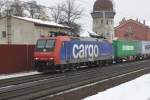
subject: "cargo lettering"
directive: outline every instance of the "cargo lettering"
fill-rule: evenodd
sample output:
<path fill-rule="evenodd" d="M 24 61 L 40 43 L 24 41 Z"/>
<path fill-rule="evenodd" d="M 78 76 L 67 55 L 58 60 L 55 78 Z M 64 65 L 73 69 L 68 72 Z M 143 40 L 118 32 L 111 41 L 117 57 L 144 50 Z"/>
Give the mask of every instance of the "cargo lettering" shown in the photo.
<path fill-rule="evenodd" d="M 98 45 L 87 45 L 79 44 L 81 45 L 76 44 L 74 45 L 73 46 L 73 57 L 77 59 L 78 58 L 83 58 L 92 57 L 90 58 L 98 57 L 99 53 L 99 50 Z"/>
<path fill-rule="evenodd" d="M 134 47 L 135 46 L 124 45 L 122 48 L 122 50 L 126 50 L 130 51 L 135 50 Z"/>

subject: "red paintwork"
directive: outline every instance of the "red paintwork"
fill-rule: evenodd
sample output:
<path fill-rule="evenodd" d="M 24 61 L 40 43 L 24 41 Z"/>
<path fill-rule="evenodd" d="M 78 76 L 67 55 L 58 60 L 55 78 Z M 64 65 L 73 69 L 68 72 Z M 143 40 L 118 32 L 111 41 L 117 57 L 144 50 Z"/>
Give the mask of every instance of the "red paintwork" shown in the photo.
<path fill-rule="evenodd" d="M 53 52 L 35 52 L 34 54 L 34 58 L 39 58 L 39 60 L 44 61 L 48 61 L 50 57 L 51 58 L 54 58 L 54 56 Z"/>
<path fill-rule="evenodd" d="M 60 36 L 56 37 L 56 43 L 54 51 L 54 58 L 55 64 L 61 64 L 60 52 L 62 44 L 62 42 L 66 41 L 70 41 L 70 37 L 68 36 Z"/>
<path fill-rule="evenodd" d="M 0 60 L 0 74 L 14 73 L 19 72 L 25 71 L 32 70 L 33 57 L 34 49 L 35 45 L 0 45 L 0 57 L 1 55 Z"/>
<path fill-rule="evenodd" d="M 34 58 L 38 58 L 38 61 L 47 61 L 51 59 L 52 58 L 54 58 L 54 63 L 57 64 L 61 64 L 60 52 L 62 44 L 62 42 L 66 41 L 70 41 L 70 37 L 68 36 L 59 36 L 55 37 L 43 37 L 39 39 L 55 39 L 56 40 L 55 43 L 55 47 L 53 52 L 34 52 Z"/>

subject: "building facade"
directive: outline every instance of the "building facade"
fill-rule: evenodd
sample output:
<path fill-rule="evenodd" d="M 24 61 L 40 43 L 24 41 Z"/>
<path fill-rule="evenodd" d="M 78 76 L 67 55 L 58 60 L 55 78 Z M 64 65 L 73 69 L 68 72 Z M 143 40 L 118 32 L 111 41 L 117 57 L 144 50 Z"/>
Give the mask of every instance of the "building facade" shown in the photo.
<path fill-rule="evenodd" d="M 33 45 L 37 42 L 36 41 L 40 36 L 45 35 L 45 36 L 49 35 L 53 32 L 68 33 L 70 32 L 70 28 L 66 26 L 52 22 L 38 20 L 36 19 L 20 17 L 13 16 L 11 17 L 5 17 L 0 19 L 0 44 L 29 44 Z"/>
<path fill-rule="evenodd" d="M 0 56 L 1 54 L 0 62 L 0 74 L 13 73 L 26 71 L 33 70 L 33 59 L 34 61 L 33 55 L 35 48 L 35 44 L 38 38 L 41 36 L 46 35 L 44 36 L 50 35 L 55 32 L 62 33 L 68 33 L 70 32 L 70 28 L 66 26 L 65 26 L 52 22 L 43 21 L 29 18 L 19 17 L 11 16 L 13 17 L 4 17 L 0 19 Z"/>
<path fill-rule="evenodd" d="M 93 8 L 93 12 L 91 13 L 93 20 L 93 31 L 99 35 L 109 40 L 110 41 L 112 41 L 114 37 L 114 19 L 115 13 L 112 1 L 110 0 L 96 0 L 96 1 Z"/>
<path fill-rule="evenodd" d="M 143 40 L 148 41 L 146 40 L 150 41 L 150 30 L 149 25 L 148 27 L 145 23 L 145 21 L 141 22 L 137 20 L 128 19 L 130 20 L 123 19 L 117 27 L 115 27 L 115 37 L 119 39 L 123 39 L 138 40 Z"/>

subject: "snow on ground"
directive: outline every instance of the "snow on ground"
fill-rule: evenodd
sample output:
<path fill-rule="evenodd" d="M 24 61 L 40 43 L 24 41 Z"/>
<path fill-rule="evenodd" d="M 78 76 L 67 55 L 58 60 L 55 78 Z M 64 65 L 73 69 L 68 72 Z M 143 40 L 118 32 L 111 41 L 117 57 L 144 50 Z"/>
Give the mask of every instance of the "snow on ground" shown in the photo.
<path fill-rule="evenodd" d="M 83 100 L 150 100 L 150 74 L 146 75 L 145 75 L 132 81 L 128 82 L 113 88 L 107 90 L 103 92 L 101 92 L 96 95 L 89 97 L 88 97 Z"/>
<path fill-rule="evenodd" d="M 33 71 L 29 72 L 24 72 L 11 74 L 4 74 L 0 75 L 0 80 L 5 79 L 12 78 L 25 76 L 32 75 L 39 74 L 39 72 Z"/>

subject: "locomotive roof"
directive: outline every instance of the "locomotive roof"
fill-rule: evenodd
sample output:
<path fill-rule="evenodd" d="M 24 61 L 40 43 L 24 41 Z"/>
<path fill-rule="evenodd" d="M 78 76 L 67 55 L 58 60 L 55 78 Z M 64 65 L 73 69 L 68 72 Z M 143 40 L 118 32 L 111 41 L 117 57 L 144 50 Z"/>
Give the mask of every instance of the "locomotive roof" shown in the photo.
<path fill-rule="evenodd" d="M 86 37 L 75 37 L 69 36 L 65 36 L 66 37 L 68 37 L 73 40 L 87 41 L 108 41 L 106 39 L 96 38 L 88 37 L 84 38 Z M 56 39 L 57 37 L 50 37 L 48 36 L 44 37 L 45 36 L 38 38 L 40 39 Z M 61 37 L 63 38 L 64 36 L 58 36 Z"/>
<path fill-rule="evenodd" d="M 96 38 L 86 37 L 76 37 L 78 38 L 74 37 L 71 39 L 75 39 L 83 41 L 104 41 L 105 39 Z"/>

